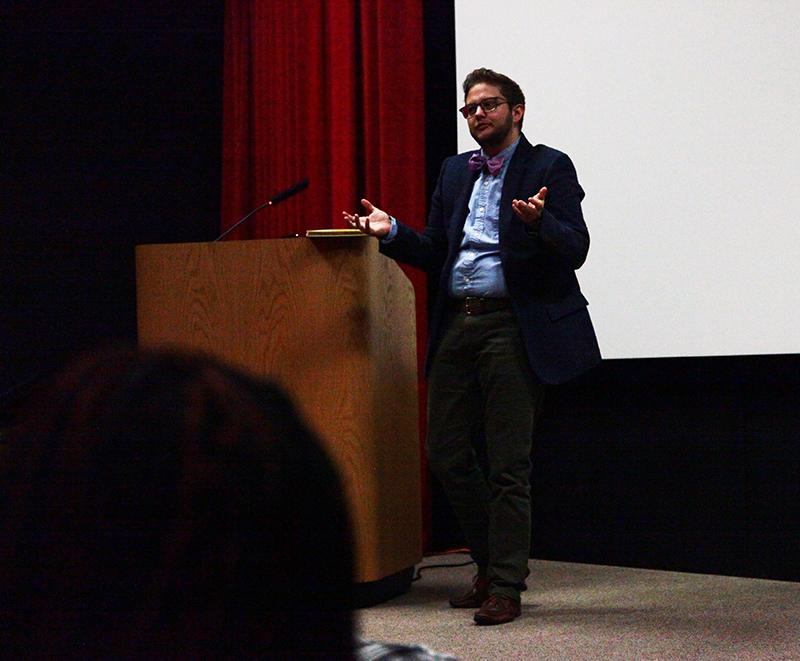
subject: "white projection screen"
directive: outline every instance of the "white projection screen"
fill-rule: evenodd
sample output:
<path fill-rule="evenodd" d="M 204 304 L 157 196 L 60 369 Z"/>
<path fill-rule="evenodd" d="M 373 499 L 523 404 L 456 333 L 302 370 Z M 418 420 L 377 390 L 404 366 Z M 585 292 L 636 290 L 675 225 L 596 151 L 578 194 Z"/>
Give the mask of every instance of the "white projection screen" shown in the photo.
<path fill-rule="evenodd" d="M 524 131 L 530 141 L 559 148 L 571 156 L 586 194 L 583 207 L 591 237 L 589 257 L 579 274 L 605 358 L 704 356 L 800 353 L 800 7 L 800 1 L 618 0 L 539 2 L 511 0 L 491 5 L 479 0 L 455 0 L 458 86 L 469 71 L 482 65 L 508 74 L 520 83 L 527 101 Z M 459 151 L 476 148 L 462 120 L 459 130 Z"/>

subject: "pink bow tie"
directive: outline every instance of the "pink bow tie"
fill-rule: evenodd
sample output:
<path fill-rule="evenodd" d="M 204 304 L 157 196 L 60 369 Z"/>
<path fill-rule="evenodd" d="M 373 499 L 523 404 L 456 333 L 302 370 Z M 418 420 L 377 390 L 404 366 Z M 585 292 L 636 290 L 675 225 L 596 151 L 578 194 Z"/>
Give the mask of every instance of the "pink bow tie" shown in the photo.
<path fill-rule="evenodd" d="M 471 171 L 476 171 L 480 170 L 485 166 L 488 171 L 492 176 L 496 176 L 500 171 L 504 162 L 504 157 L 497 156 L 489 159 L 477 152 L 471 155 L 468 162 L 468 166 Z"/>

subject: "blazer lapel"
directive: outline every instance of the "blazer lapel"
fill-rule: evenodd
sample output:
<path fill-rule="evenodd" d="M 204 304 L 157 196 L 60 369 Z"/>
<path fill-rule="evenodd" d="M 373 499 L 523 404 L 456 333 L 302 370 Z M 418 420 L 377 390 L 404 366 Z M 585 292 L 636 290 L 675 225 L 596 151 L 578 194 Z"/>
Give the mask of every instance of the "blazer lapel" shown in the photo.
<path fill-rule="evenodd" d="M 533 155 L 534 149 L 522 134 L 519 143 L 509 164 L 504 180 L 500 206 L 499 231 L 501 236 L 508 232 L 513 214 L 511 203 L 512 199 L 517 199 L 522 195 L 532 195 L 536 192 L 527 193 L 521 190 L 522 178 Z"/>

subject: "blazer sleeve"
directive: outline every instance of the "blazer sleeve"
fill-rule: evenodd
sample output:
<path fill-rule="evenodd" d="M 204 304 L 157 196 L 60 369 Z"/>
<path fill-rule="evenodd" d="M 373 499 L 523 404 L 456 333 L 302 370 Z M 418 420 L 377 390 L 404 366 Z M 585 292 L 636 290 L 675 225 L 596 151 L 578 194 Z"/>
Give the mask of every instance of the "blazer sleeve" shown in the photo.
<path fill-rule="evenodd" d="M 589 247 L 589 233 L 583 218 L 581 203 L 585 193 L 578 182 L 576 171 L 570 158 L 562 152 L 548 169 L 545 178 L 545 185 L 548 189 L 543 212 L 537 228 L 538 239 L 544 244 L 546 250 L 555 254 L 572 269 L 577 270 L 585 262 Z"/>

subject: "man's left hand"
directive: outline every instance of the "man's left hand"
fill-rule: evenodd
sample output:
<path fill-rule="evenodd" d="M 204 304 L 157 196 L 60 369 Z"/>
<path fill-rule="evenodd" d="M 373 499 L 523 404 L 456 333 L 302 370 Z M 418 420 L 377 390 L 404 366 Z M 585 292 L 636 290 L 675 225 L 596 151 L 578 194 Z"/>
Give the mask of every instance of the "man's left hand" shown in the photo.
<path fill-rule="evenodd" d="M 516 199 L 512 200 L 512 207 L 517 216 L 527 225 L 535 228 L 541 217 L 547 192 L 547 187 L 542 187 L 534 196 L 530 197 L 526 200 L 520 200 Z"/>

